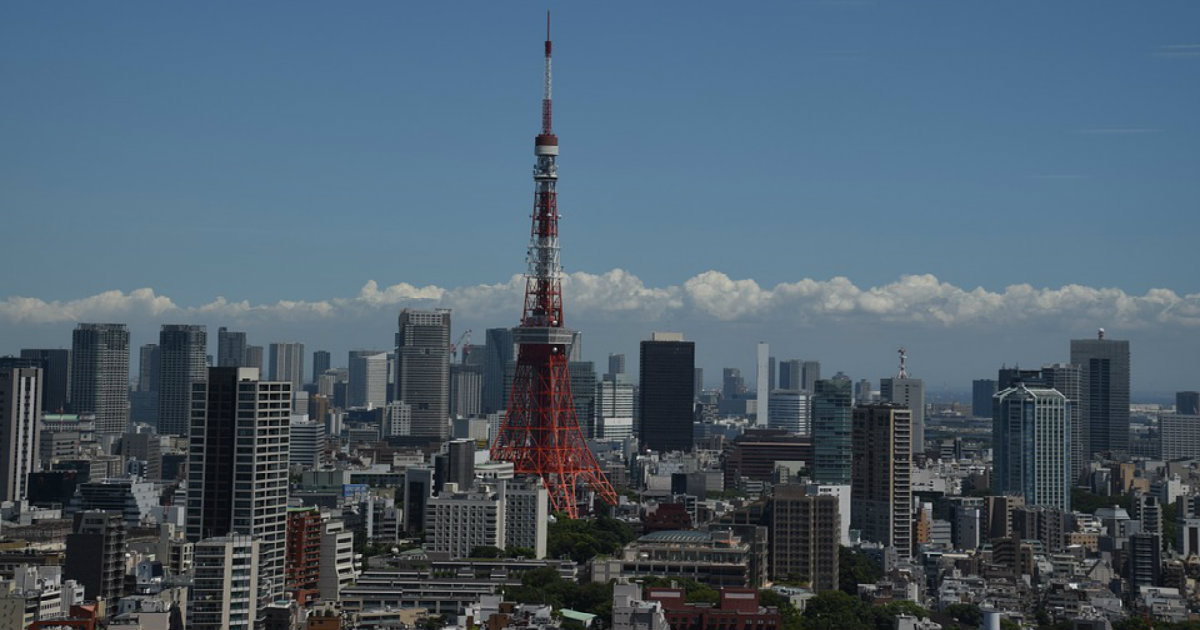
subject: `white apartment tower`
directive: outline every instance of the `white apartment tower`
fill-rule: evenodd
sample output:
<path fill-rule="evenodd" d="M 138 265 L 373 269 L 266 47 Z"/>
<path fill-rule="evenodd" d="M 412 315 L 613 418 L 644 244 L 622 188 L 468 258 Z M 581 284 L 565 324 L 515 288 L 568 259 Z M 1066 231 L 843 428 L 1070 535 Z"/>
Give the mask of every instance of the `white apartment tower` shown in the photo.
<path fill-rule="evenodd" d="M 194 577 L 189 593 L 187 629 L 192 630 L 252 630 L 255 626 L 259 599 L 259 578 L 260 542 L 251 536 L 213 537 L 199 542 L 194 547 Z"/>
<path fill-rule="evenodd" d="M 9 501 L 18 502 L 26 499 L 28 494 L 28 475 L 40 468 L 39 455 L 39 433 L 43 383 L 42 368 L 0 367 L 0 502 Z"/>

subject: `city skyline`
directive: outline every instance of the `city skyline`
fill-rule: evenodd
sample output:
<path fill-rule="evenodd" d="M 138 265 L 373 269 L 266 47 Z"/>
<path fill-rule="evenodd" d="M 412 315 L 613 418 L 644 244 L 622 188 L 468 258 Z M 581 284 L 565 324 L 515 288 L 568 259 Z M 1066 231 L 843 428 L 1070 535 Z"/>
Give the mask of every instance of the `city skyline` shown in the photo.
<path fill-rule="evenodd" d="M 1132 343 L 1134 394 L 1196 388 L 1200 287 L 1188 238 L 1200 132 L 1184 103 L 1195 102 L 1200 46 L 1187 37 L 1195 6 L 1168 3 L 1150 10 L 1084 5 L 910 9 L 862 2 L 639 8 L 632 22 L 627 12 L 554 5 L 561 80 L 556 84 L 565 180 L 563 240 L 567 321 L 585 332 L 585 359 L 601 362 L 609 351 L 630 355 L 654 330 L 678 330 L 697 341 L 697 365 L 716 375 L 723 366 L 753 366 L 753 341 L 768 341 L 778 358 L 815 358 L 858 379 L 890 376 L 890 351 L 901 344 L 913 351 L 913 372 L 935 390 L 991 376 L 1000 364 L 1032 366 L 1067 360 L 1066 339 L 1090 337 L 1099 326 Z M 387 343 L 387 321 L 403 308 L 453 308 L 461 330 L 514 325 L 519 317 L 527 144 L 539 91 L 528 42 L 538 9 L 368 6 L 358 14 L 303 5 L 275 29 L 276 11 L 249 8 L 230 21 L 194 10 L 165 11 L 148 4 L 117 12 L 82 6 L 66 16 L 40 7 L 17 7 L 7 27 L 15 98 L 3 105 L 2 130 L 21 148 L 0 160 L 20 238 L 2 256 L 15 265 L 57 244 L 55 259 L 0 283 L 0 352 L 65 345 L 63 331 L 78 322 L 128 322 L 137 347 L 162 323 L 183 322 L 246 329 L 258 345 L 289 338 L 335 353 Z M 404 247 L 360 247 L 366 235 L 395 243 L 397 217 L 403 217 Z M 105 274 L 79 274 L 82 264 L 103 259 Z M 214 33 L 227 39 L 218 52 L 208 45 Z M 328 256 L 295 257 L 297 250 L 331 252 Z M 230 264 L 256 273 L 220 273 Z"/>

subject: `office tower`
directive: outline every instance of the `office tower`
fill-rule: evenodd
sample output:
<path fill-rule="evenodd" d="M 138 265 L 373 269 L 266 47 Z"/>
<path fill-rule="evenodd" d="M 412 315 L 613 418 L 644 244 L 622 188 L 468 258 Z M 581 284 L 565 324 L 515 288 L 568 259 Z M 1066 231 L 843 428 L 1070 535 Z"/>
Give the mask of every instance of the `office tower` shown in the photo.
<path fill-rule="evenodd" d="M 121 513 L 116 511 L 88 510 L 74 514 L 73 532 L 66 538 L 66 561 L 62 575 L 83 584 L 88 598 L 102 598 L 108 602 L 115 602 L 123 595 L 125 574 L 125 524 Z"/>
<path fill-rule="evenodd" d="M 540 559 L 546 557 L 548 532 L 549 512 L 548 494 L 541 477 L 525 476 L 504 481 L 506 543 L 507 547 L 526 548 L 533 551 L 533 557 Z"/>
<path fill-rule="evenodd" d="M 803 373 L 802 362 L 797 359 L 779 361 L 778 368 L 778 388 L 785 390 L 799 390 L 803 389 Z"/>
<path fill-rule="evenodd" d="M 217 367 L 246 367 L 247 353 L 247 338 L 245 332 L 230 331 L 225 327 L 218 327 L 218 344 Z"/>
<path fill-rule="evenodd" d="M 908 408 L 894 403 L 882 403 L 856 407 L 853 411 L 852 446 L 853 450 L 851 482 L 853 502 L 850 528 L 859 530 L 865 540 L 893 547 L 900 558 L 911 557 L 913 545 L 912 519 L 913 515 L 912 482 L 912 413 Z"/>
<path fill-rule="evenodd" d="M 291 382 L 293 392 L 300 391 L 304 382 L 303 378 L 305 354 L 304 344 L 297 342 L 280 342 L 269 344 L 269 372 L 271 380 L 277 382 Z"/>
<path fill-rule="evenodd" d="M 855 384 L 854 391 L 854 401 L 858 404 L 868 404 L 875 401 L 873 395 L 872 382 L 868 379 L 861 379 Z"/>
<path fill-rule="evenodd" d="M 1200 415 L 1164 414 L 1159 416 L 1159 437 L 1161 445 L 1160 455 L 1163 460 L 1168 461 L 1182 459 L 1200 458 Z"/>
<path fill-rule="evenodd" d="M 1098 452 L 1109 452 L 1120 453 L 1128 451 L 1129 430 L 1130 374 L 1130 350 L 1128 341 L 1107 339 L 1102 328 L 1097 339 L 1076 339 L 1070 341 L 1071 363 L 1080 366 L 1082 371 L 1080 396 L 1081 420 L 1087 424 L 1089 443 L 1087 458 Z"/>
<path fill-rule="evenodd" d="M 993 397 L 997 391 L 997 381 L 989 379 L 975 379 L 972 384 L 972 416 L 978 418 L 991 418 L 993 411 Z"/>
<path fill-rule="evenodd" d="M 426 551 L 446 554 L 452 559 L 470 557 L 473 550 L 479 547 L 494 547 L 503 549 L 507 546 L 506 537 L 507 533 L 503 481 L 491 484 L 480 483 L 471 491 L 448 491 L 428 499 L 425 508 L 425 520 Z"/>
<path fill-rule="evenodd" d="M 703 376 L 703 369 L 698 367 L 694 369 L 694 382 L 693 386 L 694 396 L 694 401 L 698 401 L 704 389 Z"/>
<path fill-rule="evenodd" d="M 770 568 L 772 578 L 777 580 L 796 579 L 807 581 L 815 592 L 839 589 L 839 563 L 840 525 L 839 500 L 837 496 L 809 494 L 804 485 L 786 484 L 774 487 L 770 502 Z"/>
<path fill-rule="evenodd" d="M 594 363 L 589 361 L 569 361 L 568 370 L 573 402 L 578 423 L 584 437 L 589 438 L 596 437 L 595 421 L 596 413 L 596 405 L 595 401 L 597 381 Z"/>
<path fill-rule="evenodd" d="M 110 324 L 82 323 L 73 331 L 71 392 L 71 404 L 73 412 L 81 414 L 96 414 L 96 432 L 102 434 L 119 434 L 124 432 L 128 424 L 129 333 L 124 324 Z"/>
<path fill-rule="evenodd" d="M 121 455 L 128 460 L 135 460 L 145 462 L 144 478 L 151 481 L 159 481 L 163 480 L 162 471 L 162 451 L 160 435 L 152 430 L 139 433 L 126 433 L 121 438 Z"/>
<path fill-rule="evenodd" d="M 994 495 L 1019 494 L 1024 497 L 1026 505 L 1051 507 L 1070 512 L 1070 485 L 1074 476 L 1071 467 L 1071 449 L 1070 404 L 1063 394 L 1053 389 L 1028 386 L 1022 383 L 996 394 L 993 427 L 993 462 L 992 491 Z"/>
<path fill-rule="evenodd" d="M 40 361 L 43 372 L 42 377 L 42 409 L 47 413 L 64 413 L 69 403 L 71 361 L 70 350 L 64 349 L 22 349 L 19 357 L 25 359 L 35 359 Z"/>
<path fill-rule="evenodd" d="M 726 399 L 733 399 L 741 397 L 747 390 L 744 380 L 738 368 L 723 368 L 722 373 L 722 397 Z"/>
<path fill-rule="evenodd" d="M 412 410 L 412 424 L 411 435 L 445 440 L 449 433 L 449 370 L 451 315 L 449 310 L 423 311 L 404 309 L 399 316 L 399 331 L 396 335 L 397 356 L 394 399 L 409 404 Z"/>
<path fill-rule="evenodd" d="M 319 420 L 303 420 L 304 416 L 293 414 L 289 421 L 290 428 L 289 463 L 309 469 L 316 469 L 320 464 L 322 454 L 326 447 L 326 428 L 324 422 Z"/>
<path fill-rule="evenodd" d="M 626 358 L 624 354 L 610 354 L 608 356 L 608 371 L 606 375 L 626 374 Z"/>
<path fill-rule="evenodd" d="M 483 413 L 493 413 L 504 410 L 507 396 L 505 390 L 505 367 L 511 362 L 515 361 L 515 345 L 511 328 L 493 328 L 486 331 L 486 339 L 484 364 Z"/>
<path fill-rule="evenodd" d="M 626 374 L 608 374 L 597 384 L 595 404 L 596 416 L 595 437 L 604 439 L 632 437 L 634 406 L 634 387 Z"/>
<path fill-rule="evenodd" d="M 911 440 L 914 457 L 923 455 L 925 447 L 924 439 L 925 411 L 923 380 L 909 377 L 906 367 L 907 356 L 905 350 L 900 349 L 900 368 L 897 377 L 881 379 L 881 399 L 885 402 L 892 402 L 908 408 L 912 413 L 912 433 Z"/>
<path fill-rule="evenodd" d="M 760 342 L 757 346 L 756 377 L 756 398 L 757 404 L 756 425 L 765 427 L 768 423 L 770 416 L 769 409 L 771 384 L 769 346 L 766 342 Z"/>
<path fill-rule="evenodd" d="M 348 400 L 348 407 L 367 407 L 376 408 L 385 406 L 387 402 L 387 352 L 378 350 L 351 350 L 349 354 L 348 363 L 349 367 Z"/>
<path fill-rule="evenodd" d="M 693 380 L 695 342 L 684 341 L 681 333 L 653 333 L 651 340 L 640 342 L 640 371 L 639 404 L 640 416 L 639 438 L 642 447 L 661 452 L 674 451 L 691 451 L 693 447 Z"/>
<path fill-rule="evenodd" d="M 214 537 L 198 542 L 194 548 L 194 576 L 189 593 L 187 630 L 250 630 L 256 627 L 258 603 L 263 600 L 260 590 L 262 579 L 260 561 L 263 555 L 261 548 L 262 542 L 249 536 L 235 535 Z"/>
<path fill-rule="evenodd" d="M 480 415 L 482 411 L 483 374 L 484 366 L 476 364 L 462 363 L 455 363 L 450 365 L 450 416 L 466 418 Z"/>
<path fill-rule="evenodd" d="M 440 493 L 447 483 L 453 484 L 461 491 L 469 490 L 474 482 L 474 471 L 475 441 L 463 439 L 445 442 L 445 452 L 435 456 L 435 468 L 434 493 Z"/>
<path fill-rule="evenodd" d="M 812 430 L 813 456 L 812 477 L 815 482 L 825 484 L 846 485 L 851 483 L 851 465 L 853 453 L 852 432 L 853 423 L 850 384 L 849 379 L 822 379 L 815 382 L 812 400 Z M 844 517 L 849 520 L 849 513 Z"/>
<path fill-rule="evenodd" d="M 206 333 L 204 325 L 162 325 L 160 333 L 159 347 L 160 357 L 158 409 L 158 433 L 165 435 L 187 435 L 190 422 L 192 385 L 207 378 L 206 355 Z"/>
<path fill-rule="evenodd" d="M 1200 415 L 1200 392 L 1191 391 L 1176 392 L 1175 414 L 1183 415 Z M 25 355 L 23 350 L 22 356 Z"/>
<path fill-rule="evenodd" d="M 331 368 L 331 356 L 329 352 L 324 350 L 318 350 L 313 353 L 312 375 L 311 382 L 315 383 L 320 375 Z M 386 352 L 385 354 L 385 368 L 386 366 Z M 385 392 L 385 403 L 386 401 L 386 390 Z"/>
<path fill-rule="evenodd" d="M 1022 369 L 1018 367 L 1010 368 L 1002 367 L 998 370 L 997 385 L 997 391 L 1001 391 L 1013 387 L 1016 383 L 1021 382 L 1032 384 L 1041 384 L 1041 370 Z"/>
<path fill-rule="evenodd" d="M 245 363 L 240 367 L 248 367 L 258 369 L 260 373 L 264 373 L 265 364 L 264 359 L 264 350 L 263 346 L 251 345 L 246 345 Z"/>
<path fill-rule="evenodd" d="M 282 594 L 285 547 L 292 390 L 290 383 L 261 381 L 255 368 L 209 368 L 207 382 L 199 382 L 194 385 L 188 465 L 187 502 L 187 537 L 193 541 L 236 534 L 257 537 L 261 552 L 259 567 L 261 578 L 260 599 L 267 603 Z"/>
<path fill-rule="evenodd" d="M 160 386 L 161 362 L 161 352 L 159 344 L 144 344 L 139 349 L 139 358 L 137 392 L 155 393 L 159 392 Z"/>
<path fill-rule="evenodd" d="M 434 472 L 433 468 L 410 466 L 404 472 L 403 503 L 404 531 L 413 536 L 425 529 L 428 499 L 432 496 L 434 484 Z"/>
<path fill-rule="evenodd" d="M 39 434 L 41 421 L 42 381 L 43 369 L 35 367 L 0 367 L 0 502 L 19 502 L 28 499 L 29 475 L 40 469 Z"/>
<path fill-rule="evenodd" d="M 801 389 L 811 392 L 814 391 L 816 381 L 820 379 L 820 362 L 813 360 L 806 360 L 801 363 L 802 377 Z"/>
<path fill-rule="evenodd" d="M 774 429 L 781 429 L 793 434 L 802 435 L 810 435 L 810 401 L 808 393 L 798 390 L 773 390 L 769 396 L 769 406 L 768 427 Z"/>
<path fill-rule="evenodd" d="M 1127 576 L 1132 592 L 1139 594 L 1141 587 L 1162 586 L 1162 579 L 1161 534 L 1141 532 L 1130 535 L 1128 543 L 1128 567 Z"/>
<path fill-rule="evenodd" d="M 1070 416 L 1068 419 L 1071 431 L 1070 442 L 1071 461 L 1070 469 L 1073 481 L 1085 467 L 1091 455 L 1087 452 L 1088 436 L 1088 425 L 1083 421 L 1080 401 L 1082 384 L 1082 371 L 1079 365 L 1067 363 L 1044 365 L 1041 370 L 1041 386 L 1057 390 L 1065 396 L 1069 405 Z"/>

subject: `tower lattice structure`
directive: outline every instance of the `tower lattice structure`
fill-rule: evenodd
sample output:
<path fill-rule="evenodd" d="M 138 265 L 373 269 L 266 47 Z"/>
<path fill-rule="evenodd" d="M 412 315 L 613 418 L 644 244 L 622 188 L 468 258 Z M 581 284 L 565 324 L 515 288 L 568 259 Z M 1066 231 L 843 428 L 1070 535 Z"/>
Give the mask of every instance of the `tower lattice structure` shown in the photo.
<path fill-rule="evenodd" d="M 552 129 L 551 72 L 551 45 L 548 15 L 541 133 L 535 137 L 535 193 L 523 314 L 520 326 L 514 329 L 514 341 L 519 345 L 516 369 L 504 422 L 491 451 L 492 460 L 513 462 L 515 474 L 536 474 L 542 478 L 547 488 L 552 509 L 576 519 L 580 486 L 588 486 L 601 501 L 616 504 L 616 495 L 584 439 L 573 404 L 568 367 L 572 331 L 564 328 L 556 185 L 558 140 Z"/>

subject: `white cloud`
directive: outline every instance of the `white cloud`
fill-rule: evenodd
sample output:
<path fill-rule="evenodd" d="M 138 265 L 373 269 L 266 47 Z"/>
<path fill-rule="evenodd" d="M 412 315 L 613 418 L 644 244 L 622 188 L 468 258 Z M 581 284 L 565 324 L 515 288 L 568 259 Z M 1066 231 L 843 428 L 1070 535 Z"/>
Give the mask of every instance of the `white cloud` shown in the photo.
<path fill-rule="evenodd" d="M 1171 325 L 1200 327 L 1200 295 L 1180 295 L 1168 289 L 1153 289 L 1142 295 L 1131 295 L 1119 289 L 1068 285 L 1056 288 L 1039 288 L 1026 284 L 1012 285 L 1001 291 L 958 287 L 929 274 L 903 276 L 892 283 L 862 289 L 843 276 L 824 280 L 806 279 L 765 288 L 752 279 L 734 279 L 719 271 L 706 271 L 687 280 L 680 286 L 648 287 L 638 276 L 616 268 L 600 275 L 577 271 L 563 279 L 569 321 L 578 320 L 583 312 L 590 318 L 616 318 L 646 322 L 663 320 L 766 321 L 811 324 L 826 321 L 878 321 L 942 327 L 992 326 L 1033 321 L 1078 320 L 1131 328 Z M 283 301 L 259 305 L 246 301 L 231 302 L 222 297 L 197 306 L 183 306 L 147 287 L 129 292 L 110 291 L 69 301 L 45 301 L 34 297 L 12 296 L 0 301 L 0 320 L 13 325 L 125 320 L 141 318 L 181 322 L 193 317 L 240 323 L 300 323 L 391 311 L 407 306 L 453 308 L 461 317 L 517 321 L 525 279 L 516 274 L 506 282 L 450 288 L 399 283 L 384 287 L 370 279 L 354 297 L 338 297 L 317 301 Z"/>

